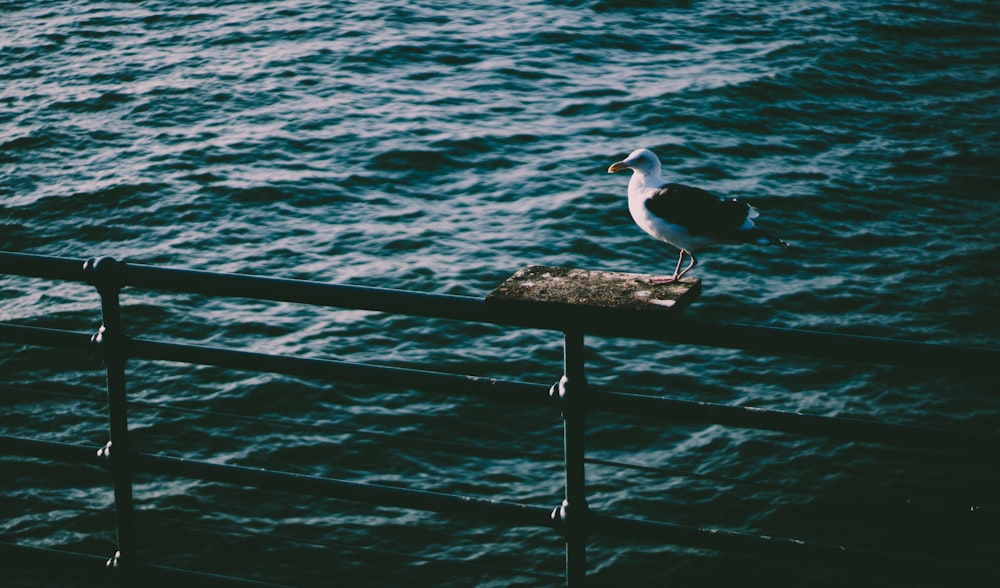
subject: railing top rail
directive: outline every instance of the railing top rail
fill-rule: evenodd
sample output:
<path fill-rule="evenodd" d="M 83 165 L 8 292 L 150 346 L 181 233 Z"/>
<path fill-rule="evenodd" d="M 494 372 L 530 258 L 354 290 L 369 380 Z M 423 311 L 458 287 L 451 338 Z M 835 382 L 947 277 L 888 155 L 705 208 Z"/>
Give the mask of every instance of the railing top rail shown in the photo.
<path fill-rule="evenodd" d="M 559 306 L 550 312 L 527 313 L 520 308 L 472 297 L 229 273 L 159 267 L 115 261 L 109 258 L 81 260 L 0 251 L 0 273 L 87 283 L 100 287 L 128 286 L 153 290 L 287 302 L 562 331 L 570 329 L 597 336 L 630 338 L 739 349 L 766 354 L 810 356 L 826 359 L 909 366 L 959 373 L 983 373 L 985 366 L 1000 364 L 1000 349 L 962 346 L 746 324 L 714 322 L 624 308 L 603 308 Z"/>

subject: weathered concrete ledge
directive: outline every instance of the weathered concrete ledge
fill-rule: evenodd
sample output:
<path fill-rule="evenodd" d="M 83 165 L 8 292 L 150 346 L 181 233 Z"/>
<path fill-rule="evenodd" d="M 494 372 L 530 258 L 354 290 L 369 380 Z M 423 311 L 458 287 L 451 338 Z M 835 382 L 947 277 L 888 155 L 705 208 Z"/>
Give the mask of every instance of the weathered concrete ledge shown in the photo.
<path fill-rule="evenodd" d="M 701 280 L 694 278 L 686 278 L 674 283 L 655 283 L 651 275 L 599 271 L 559 267 L 529 266 L 520 270 L 505 281 L 486 297 L 487 302 L 496 304 L 515 305 L 520 308 L 541 311 L 570 307 L 591 307 L 597 309 L 625 309 L 675 313 L 694 301 L 701 293 Z"/>

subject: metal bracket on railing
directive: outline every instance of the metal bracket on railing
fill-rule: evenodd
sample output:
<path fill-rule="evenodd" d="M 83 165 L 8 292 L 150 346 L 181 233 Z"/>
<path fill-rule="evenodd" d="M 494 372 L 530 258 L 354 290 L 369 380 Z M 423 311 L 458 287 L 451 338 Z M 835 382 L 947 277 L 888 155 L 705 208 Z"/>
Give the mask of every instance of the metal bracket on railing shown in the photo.
<path fill-rule="evenodd" d="M 118 290 L 124 285 L 122 279 L 122 268 L 124 263 L 117 260 L 111 257 L 103 256 L 104 257 L 90 258 L 83 263 L 84 276 L 88 283 L 94 286 L 100 291 L 108 289 Z"/>
<path fill-rule="evenodd" d="M 124 333 L 121 317 L 119 294 L 123 285 L 122 272 L 123 263 L 109 257 L 91 258 L 84 262 L 83 267 L 87 282 L 97 289 L 102 301 L 102 324 L 97 333 L 91 338 L 105 362 L 124 362 L 122 345 L 124 341 Z"/>

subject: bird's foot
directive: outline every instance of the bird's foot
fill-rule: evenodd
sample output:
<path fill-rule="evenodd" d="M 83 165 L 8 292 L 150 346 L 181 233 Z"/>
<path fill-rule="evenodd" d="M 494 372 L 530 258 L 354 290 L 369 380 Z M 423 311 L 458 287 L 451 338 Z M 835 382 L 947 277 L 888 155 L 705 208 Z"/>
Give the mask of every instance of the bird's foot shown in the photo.
<path fill-rule="evenodd" d="M 657 277 L 653 277 L 651 281 L 658 284 L 665 284 L 672 283 L 678 280 L 680 278 L 677 276 L 659 276 Z"/>

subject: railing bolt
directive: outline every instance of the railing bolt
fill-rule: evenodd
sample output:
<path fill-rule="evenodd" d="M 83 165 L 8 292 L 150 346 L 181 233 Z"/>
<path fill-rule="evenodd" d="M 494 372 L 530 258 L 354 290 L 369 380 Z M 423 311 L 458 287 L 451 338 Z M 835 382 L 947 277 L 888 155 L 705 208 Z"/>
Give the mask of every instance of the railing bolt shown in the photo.
<path fill-rule="evenodd" d="M 565 499 L 560 505 L 554 508 L 551 514 L 551 518 L 564 533 L 569 526 L 573 525 L 577 525 L 581 523 L 581 518 L 579 514 L 581 511 L 585 513 L 589 511 L 588 505 L 583 504 L 582 509 L 577 506 L 571 506 Z"/>
<path fill-rule="evenodd" d="M 122 556 L 121 551 L 116 551 L 112 557 L 108 559 L 106 563 L 106 567 L 113 569 L 117 569 L 121 567 L 122 563 Z"/>
<path fill-rule="evenodd" d="M 562 404 L 565 403 L 570 396 L 569 390 L 572 386 L 569 378 L 564 374 L 556 383 L 551 386 L 549 393 L 550 398 Z"/>
<path fill-rule="evenodd" d="M 99 353 L 103 354 L 104 347 L 106 343 L 106 327 L 103 325 L 101 325 L 96 333 L 91 337 L 91 341 L 97 348 Z"/>
<path fill-rule="evenodd" d="M 97 454 L 98 458 L 103 460 L 110 461 L 112 456 L 111 454 L 112 448 L 112 441 L 108 441 L 105 445 L 98 449 Z"/>

